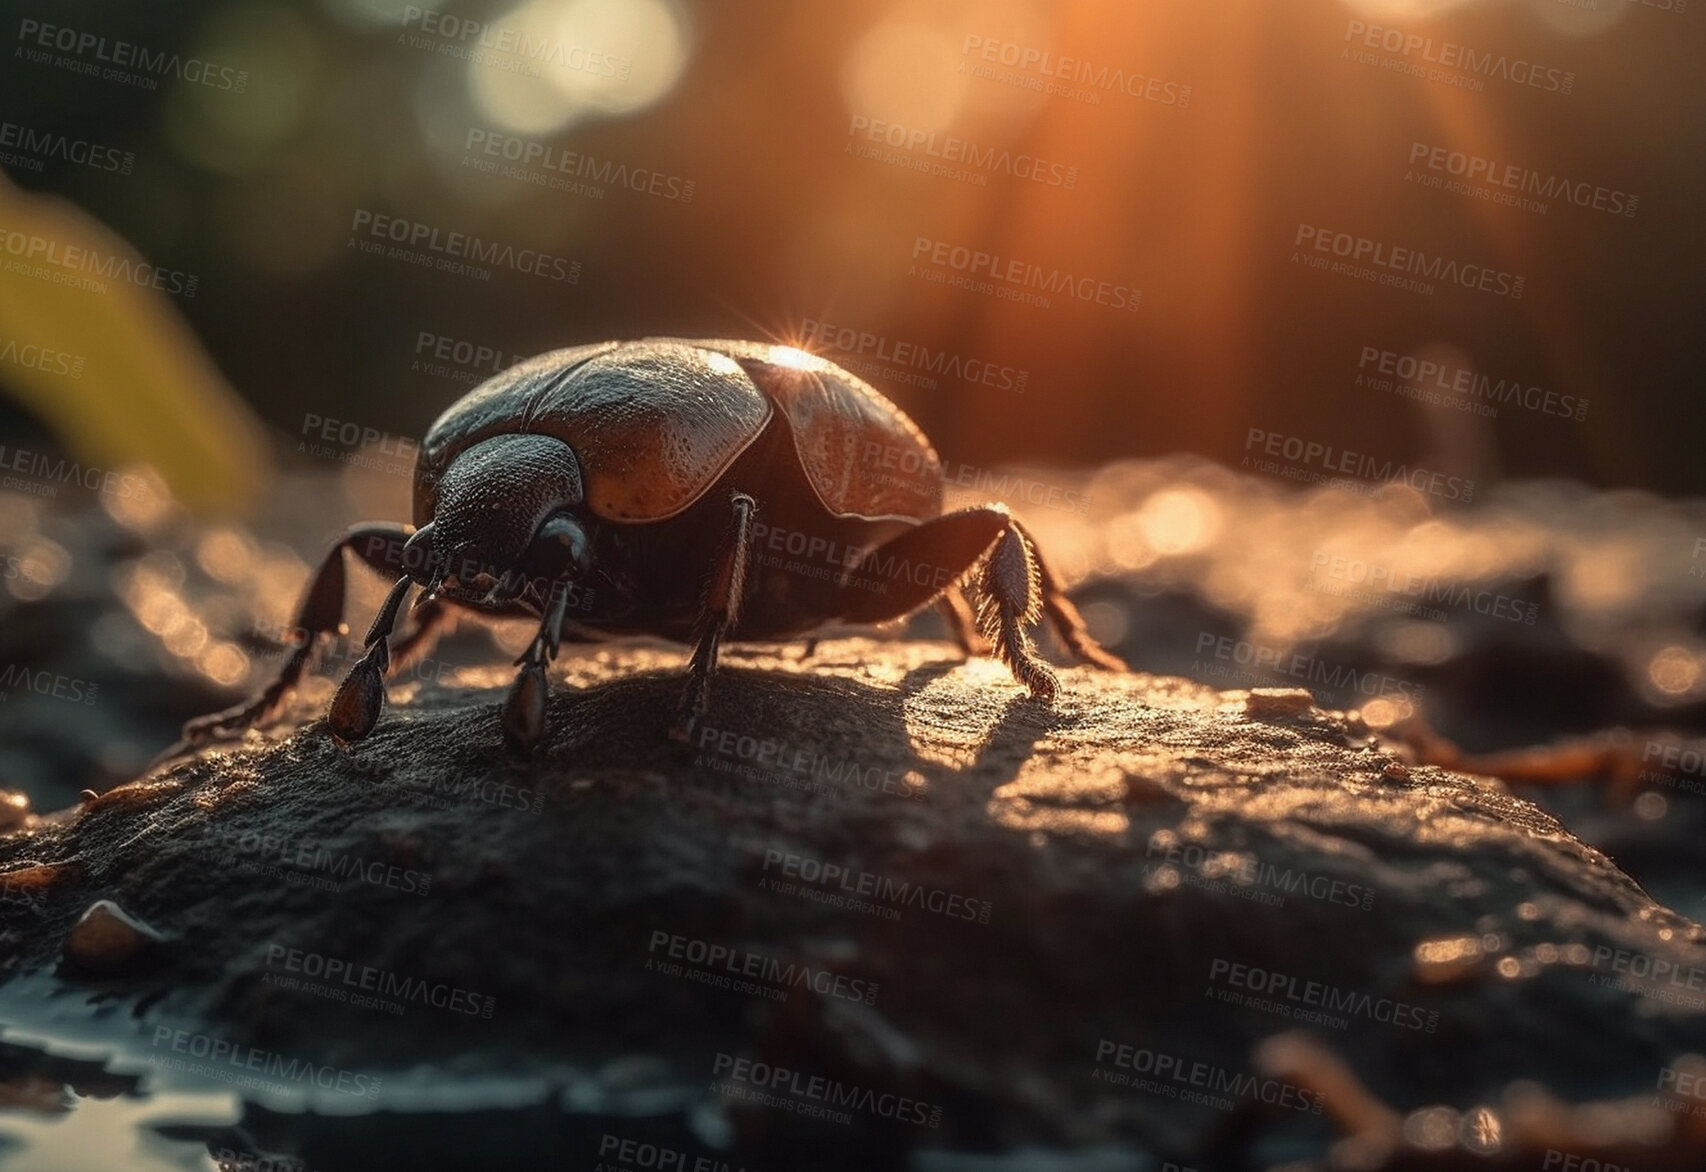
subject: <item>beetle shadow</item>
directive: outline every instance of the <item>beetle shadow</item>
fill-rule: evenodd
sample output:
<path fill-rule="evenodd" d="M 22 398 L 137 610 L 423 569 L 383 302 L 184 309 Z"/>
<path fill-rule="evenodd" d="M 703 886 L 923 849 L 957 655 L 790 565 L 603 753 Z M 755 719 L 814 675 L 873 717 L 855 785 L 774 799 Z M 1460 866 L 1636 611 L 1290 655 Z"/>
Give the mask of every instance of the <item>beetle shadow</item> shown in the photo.
<path fill-rule="evenodd" d="M 805 797 L 908 796 L 920 776 L 931 786 L 975 780 L 979 789 L 992 791 L 1017 775 L 1039 739 L 1072 719 L 1022 694 L 978 695 L 976 683 L 952 685 L 948 697 L 919 705 L 921 694 L 962 667 L 964 661 L 948 657 L 911 668 L 890 688 L 837 672 L 781 669 L 724 662 L 714 678 L 709 708 L 688 746 L 671 741 L 667 734 L 686 686 L 686 673 L 675 667 L 650 668 L 578 688 L 554 681 L 547 707 L 547 739 L 530 759 L 507 758 L 503 771 L 519 777 L 660 777 L 748 793 L 755 798 L 796 793 Z M 944 740 L 962 745 L 945 758 L 937 747 Z M 932 724 L 946 737 L 918 738 Z"/>
<path fill-rule="evenodd" d="M 935 761 L 930 768 L 962 783 L 974 782 L 990 793 L 1016 778 L 1042 737 L 1073 724 L 1076 718 L 1024 693 L 1008 694 L 998 702 L 991 700 L 971 705 L 970 715 L 985 725 L 978 739 L 967 749 L 965 763 L 950 769 Z M 920 665 L 904 675 L 900 691 L 907 697 L 917 697 L 930 685 L 966 666 L 963 659 L 952 658 Z M 964 688 L 968 693 L 977 685 L 968 683 Z"/>

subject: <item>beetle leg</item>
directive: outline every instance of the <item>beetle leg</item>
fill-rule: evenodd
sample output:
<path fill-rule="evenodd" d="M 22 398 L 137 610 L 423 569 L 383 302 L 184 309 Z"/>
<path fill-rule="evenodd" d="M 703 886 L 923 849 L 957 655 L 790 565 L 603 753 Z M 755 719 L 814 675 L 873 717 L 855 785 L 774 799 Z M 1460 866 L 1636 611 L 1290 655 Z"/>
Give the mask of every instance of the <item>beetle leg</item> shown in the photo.
<path fill-rule="evenodd" d="M 529 646 L 516 661 L 521 668 L 506 699 L 502 719 L 502 727 L 506 744 L 512 752 L 523 754 L 530 752 L 543 737 L 548 689 L 546 667 L 558 654 L 570 591 L 568 578 L 555 583 L 549 605 L 538 632 Z"/>
<path fill-rule="evenodd" d="M 696 726 L 708 708 L 711 677 L 716 667 L 721 639 L 738 621 L 752 543 L 752 521 L 757 509 L 754 498 L 738 491 L 731 494 L 731 523 L 707 584 L 696 634 L 696 646 L 688 667 L 689 681 L 675 720 L 669 732 L 671 739 L 690 745 Z"/>
<path fill-rule="evenodd" d="M 1041 551 L 1035 540 L 1022 524 L 1014 519 L 1013 526 L 1028 542 L 1040 580 L 1044 616 L 1061 641 L 1074 655 L 1092 665 L 1108 670 L 1123 672 L 1129 670 L 1126 664 L 1101 646 L 1090 634 L 1079 611 L 1066 595 L 1065 586 Z"/>
<path fill-rule="evenodd" d="M 229 739 L 275 715 L 299 681 L 319 637 L 341 630 L 345 597 L 344 551 L 354 552 L 364 562 L 389 573 L 402 563 L 402 549 L 410 534 L 405 527 L 390 525 L 366 525 L 355 527 L 326 554 L 309 585 L 295 618 L 292 653 L 273 682 L 252 701 L 188 721 L 184 726 L 178 742 L 156 759 L 161 760 L 212 741 Z"/>
<path fill-rule="evenodd" d="M 1025 628 L 1045 614 L 1070 649 L 1106 667 L 1117 662 L 1091 640 L 1054 571 L 1039 562 L 1028 536 L 1003 505 L 991 504 L 957 511 L 919 524 L 873 550 L 844 580 L 839 617 L 850 622 L 881 622 L 897 619 L 956 588 L 955 581 L 975 571 L 979 602 L 974 623 L 1015 676 L 1037 699 L 1052 700 L 1059 684 L 1056 675 L 1038 655 Z"/>
<path fill-rule="evenodd" d="M 327 718 L 333 736 L 346 743 L 365 738 L 375 725 L 382 709 L 385 697 L 384 677 L 391 662 L 388 641 L 407 593 L 416 584 L 406 575 L 396 581 L 380 608 L 364 641 L 365 652 L 346 676 L 331 702 Z"/>
<path fill-rule="evenodd" d="M 975 615 L 957 584 L 946 590 L 936 599 L 935 607 L 947 623 L 951 634 L 963 653 L 967 658 L 990 653 L 991 647 L 978 630 Z"/>
<path fill-rule="evenodd" d="M 455 609 L 440 599 L 419 600 L 411 610 L 411 621 L 409 629 L 396 639 L 390 650 L 391 661 L 388 675 L 394 677 L 428 654 L 442 636 L 455 627 L 458 617 Z"/>

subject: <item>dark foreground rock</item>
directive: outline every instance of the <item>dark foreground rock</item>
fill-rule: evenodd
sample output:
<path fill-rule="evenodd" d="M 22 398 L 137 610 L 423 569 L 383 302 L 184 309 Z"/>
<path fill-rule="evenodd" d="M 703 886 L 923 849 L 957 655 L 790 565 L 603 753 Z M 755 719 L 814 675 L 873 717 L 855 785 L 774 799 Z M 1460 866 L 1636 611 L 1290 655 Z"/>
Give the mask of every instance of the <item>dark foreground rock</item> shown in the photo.
<path fill-rule="evenodd" d="M 1294 1160 L 1348 1167 L 1454 1167 L 1472 1149 L 1479 1167 L 1541 1167 L 1545 1144 L 1630 1158 L 1638 1167 L 1699 1167 L 1706 1145 L 1685 1123 L 1706 1038 L 1706 933 L 1653 901 L 1609 860 L 1498 783 L 1416 765 L 1352 716 L 1319 710 L 1303 692 L 1220 692 L 1176 679 L 1070 670 L 1055 708 L 1034 704 L 993 664 L 958 665 L 941 645 L 851 641 L 727 660 L 699 746 L 686 752 L 663 736 L 680 689 L 678 652 L 633 648 L 566 656 L 547 745 L 531 763 L 506 759 L 496 714 L 508 671 L 467 671 L 450 686 L 401 686 L 374 735 L 352 751 L 334 745 L 318 718 L 324 682 L 298 703 L 299 730 L 192 758 L 0 837 L 7 973 L 0 1008 L 18 1040 L 74 1035 L 121 1072 L 236 1087 L 253 1103 L 244 1135 L 303 1154 L 311 1167 L 460 1166 L 471 1143 L 567 1168 L 643 1167 L 642 1143 L 744 1168 L 1032 1167 L 1045 1151 L 1095 1151 L 1097 1161 L 1055 1167 L 1262 1167 Z M 1587 1132 L 1570 1103 L 1625 1100 Z M 67 953 L 74 926 L 98 900 L 104 907 Z"/>

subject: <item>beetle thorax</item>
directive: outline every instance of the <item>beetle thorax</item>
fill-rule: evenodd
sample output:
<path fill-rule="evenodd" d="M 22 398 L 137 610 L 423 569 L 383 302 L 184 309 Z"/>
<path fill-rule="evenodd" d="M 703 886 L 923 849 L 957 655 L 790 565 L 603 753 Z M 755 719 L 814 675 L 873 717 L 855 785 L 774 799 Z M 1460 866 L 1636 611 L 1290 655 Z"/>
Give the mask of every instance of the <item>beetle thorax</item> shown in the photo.
<path fill-rule="evenodd" d="M 484 576 L 500 578 L 519 569 L 537 530 L 546 519 L 582 503 L 580 467 L 572 449 L 557 438 L 535 435 L 506 435 L 484 440 L 455 457 L 438 481 L 433 514 L 433 550 L 441 574 L 467 585 Z"/>

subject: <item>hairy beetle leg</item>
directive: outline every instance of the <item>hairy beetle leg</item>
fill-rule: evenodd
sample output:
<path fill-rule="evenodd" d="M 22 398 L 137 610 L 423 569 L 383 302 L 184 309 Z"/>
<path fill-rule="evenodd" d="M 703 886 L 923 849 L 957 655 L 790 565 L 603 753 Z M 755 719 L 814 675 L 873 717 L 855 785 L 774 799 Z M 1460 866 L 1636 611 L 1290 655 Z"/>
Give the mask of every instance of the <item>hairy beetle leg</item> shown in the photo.
<path fill-rule="evenodd" d="M 924 522 L 874 549 L 847 577 L 859 587 L 844 586 L 839 616 L 848 622 L 883 622 L 898 618 L 930 602 L 951 598 L 959 579 L 975 571 L 978 600 L 975 625 L 1018 680 L 1038 699 L 1051 701 L 1058 688 L 1058 677 L 1037 653 L 1025 627 L 1044 617 L 1071 651 L 1095 665 L 1123 671 L 1123 666 L 1091 639 L 1059 578 L 1037 553 L 1029 536 L 1003 505 L 993 504 L 964 509 Z M 950 600 L 946 603 L 957 633 L 968 649 L 975 645 L 959 624 L 964 617 Z M 938 573 L 917 574 L 918 567 L 934 568 Z M 945 590 L 938 584 L 945 579 L 956 582 Z"/>
<path fill-rule="evenodd" d="M 1016 520 L 1012 524 L 1027 540 L 1040 580 L 1043 614 L 1063 644 L 1078 658 L 1094 666 L 1107 670 L 1123 672 L 1128 670 L 1127 665 L 1100 645 L 1090 634 L 1079 611 L 1067 597 L 1064 583 L 1058 576 L 1027 529 Z"/>
<path fill-rule="evenodd" d="M 691 744 L 695 731 L 709 704 L 711 678 L 716 668 L 721 640 L 738 620 L 752 544 L 752 522 L 757 510 L 756 502 L 749 494 L 737 491 L 730 495 L 731 522 L 707 583 L 697 634 L 696 645 L 688 667 L 689 680 L 675 720 L 669 731 L 670 739 L 683 744 Z"/>
<path fill-rule="evenodd" d="M 948 624 L 951 635 L 966 657 L 991 654 L 992 649 L 978 629 L 975 615 L 958 586 L 952 586 L 936 599 L 935 608 Z"/>

